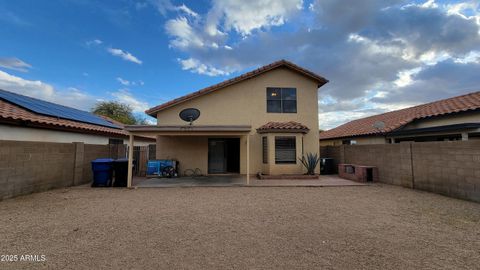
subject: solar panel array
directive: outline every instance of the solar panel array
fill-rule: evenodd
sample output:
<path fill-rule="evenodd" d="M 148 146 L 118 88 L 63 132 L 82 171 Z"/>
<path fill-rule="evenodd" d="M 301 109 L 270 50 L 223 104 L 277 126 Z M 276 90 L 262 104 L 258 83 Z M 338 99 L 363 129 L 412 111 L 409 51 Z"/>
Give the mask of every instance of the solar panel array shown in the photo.
<path fill-rule="evenodd" d="M 100 117 L 88 112 L 41 100 L 17 94 L 0 89 L 0 98 L 6 101 L 31 111 L 39 114 L 81 122 L 97 125 L 120 129 L 120 127 Z"/>

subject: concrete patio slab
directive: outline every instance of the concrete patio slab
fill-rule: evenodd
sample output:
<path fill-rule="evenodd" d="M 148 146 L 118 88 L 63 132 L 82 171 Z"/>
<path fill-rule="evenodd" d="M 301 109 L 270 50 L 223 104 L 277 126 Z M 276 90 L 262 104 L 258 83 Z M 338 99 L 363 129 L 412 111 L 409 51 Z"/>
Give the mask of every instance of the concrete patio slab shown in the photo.
<path fill-rule="evenodd" d="M 161 187 L 225 187 L 240 186 L 263 187 L 327 187 L 350 186 L 366 186 L 366 184 L 352 181 L 340 178 L 336 175 L 322 175 L 317 179 L 289 179 L 267 180 L 251 179 L 250 185 L 246 185 L 246 177 L 238 175 L 226 175 L 224 176 L 214 176 L 192 177 L 168 178 L 154 178 L 146 179 L 136 178 L 134 181 L 136 187 Z"/>
<path fill-rule="evenodd" d="M 201 177 L 190 177 L 168 178 L 150 178 L 143 181 L 138 181 L 137 187 L 222 187 L 241 186 L 245 185 L 246 181 L 245 177 L 241 176 L 203 176 Z"/>

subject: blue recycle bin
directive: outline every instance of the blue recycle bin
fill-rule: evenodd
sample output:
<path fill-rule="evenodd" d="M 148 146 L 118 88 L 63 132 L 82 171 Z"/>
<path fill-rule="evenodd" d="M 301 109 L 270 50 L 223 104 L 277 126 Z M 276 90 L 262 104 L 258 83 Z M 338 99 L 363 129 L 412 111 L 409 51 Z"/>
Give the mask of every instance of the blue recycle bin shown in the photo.
<path fill-rule="evenodd" d="M 115 160 L 108 158 L 103 158 L 101 159 L 96 159 L 91 162 L 92 165 L 93 179 L 92 187 L 106 187 L 111 186 L 112 182 L 113 161 Z"/>
<path fill-rule="evenodd" d="M 162 176 L 162 171 L 163 173 L 164 168 L 170 166 L 176 169 L 178 163 L 174 160 L 149 160 L 147 164 L 147 176 Z"/>

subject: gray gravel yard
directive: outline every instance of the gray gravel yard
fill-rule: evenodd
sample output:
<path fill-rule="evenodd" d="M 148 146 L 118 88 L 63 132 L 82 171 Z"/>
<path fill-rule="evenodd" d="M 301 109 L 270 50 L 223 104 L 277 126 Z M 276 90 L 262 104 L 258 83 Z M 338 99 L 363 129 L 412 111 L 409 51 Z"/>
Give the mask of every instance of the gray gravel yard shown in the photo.
<path fill-rule="evenodd" d="M 46 255 L 46 262 L 0 262 L 0 269 L 25 268 L 96 269 L 104 268 L 127 269 L 368 269 L 478 269 L 480 265 L 480 204 L 445 197 L 438 195 L 386 185 L 357 187 L 300 188 L 296 187 L 244 187 L 135 189 L 95 189 L 80 187 L 63 189 L 0 201 L 0 254 L 31 254 Z"/>

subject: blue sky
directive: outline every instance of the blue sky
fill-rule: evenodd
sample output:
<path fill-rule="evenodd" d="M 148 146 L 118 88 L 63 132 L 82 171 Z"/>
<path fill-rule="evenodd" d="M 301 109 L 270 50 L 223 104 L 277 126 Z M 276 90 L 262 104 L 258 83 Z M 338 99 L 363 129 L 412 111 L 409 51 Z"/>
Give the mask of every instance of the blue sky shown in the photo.
<path fill-rule="evenodd" d="M 353 119 L 478 90 L 480 83 L 480 11 L 479 1 L 424 1 L 364 0 L 360 6 L 357 1 L 339 0 L 276 0 L 254 1 L 214 0 L 210 1 L 126 0 L 107 1 L 91 0 L 10 1 L 0 0 L 0 88 L 87 110 L 99 100 L 116 100 L 130 104 L 138 114 L 147 108 L 232 77 L 259 66 L 284 58 L 310 69 L 330 79 L 330 83 L 320 89 L 320 128 L 329 128 Z"/>

